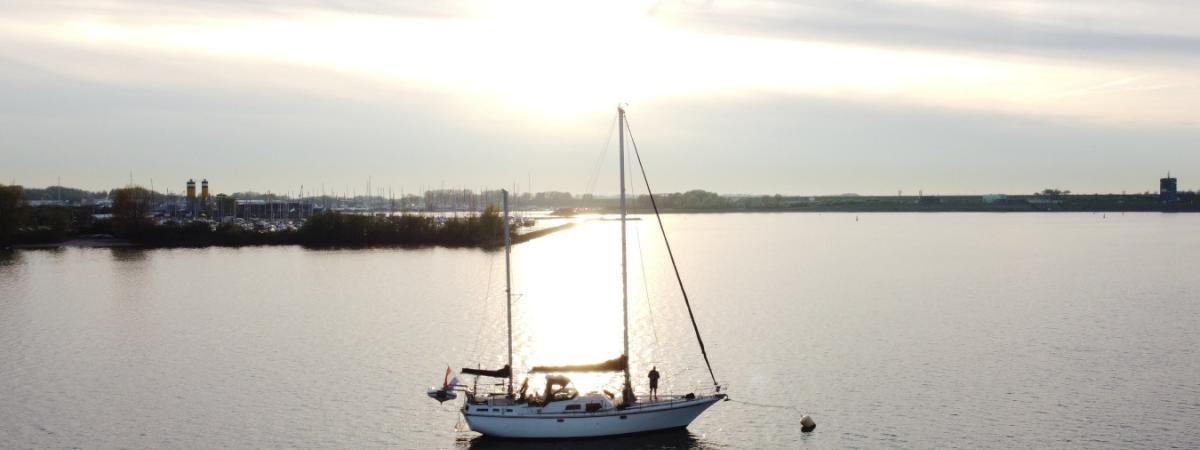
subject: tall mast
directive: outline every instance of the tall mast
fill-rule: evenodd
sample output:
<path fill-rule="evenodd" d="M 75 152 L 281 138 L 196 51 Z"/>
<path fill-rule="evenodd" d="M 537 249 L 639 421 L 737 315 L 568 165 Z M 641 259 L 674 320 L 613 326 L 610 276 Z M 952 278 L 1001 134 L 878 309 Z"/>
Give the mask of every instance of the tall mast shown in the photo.
<path fill-rule="evenodd" d="M 503 226 L 505 249 L 506 302 L 508 345 L 508 377 L 507 392 L 510 397 L 513 393 L 513 351 L 511 306 L 512 302 L 511 289 L 511 275 L 510 264 L 511 242 L 509 227 L 509 216 L 508 193 L 506 190 L 502 190 L 503 216 Z"/>
<path fill-rule="evenodd" d="M 627 262 L 626 227 L 626 213 L 625 166 L 624 133 L 625 112 L 622 106 L 618 106 L 619 142 L 620 202 L 621 246 L 622 294 L 623 322 L 623 355 L 625 359 L 624 376 L 623 401 L 626 404 L 632 403 L 633 395 L 630 379 L 629 356 L 628 309 Z"/>

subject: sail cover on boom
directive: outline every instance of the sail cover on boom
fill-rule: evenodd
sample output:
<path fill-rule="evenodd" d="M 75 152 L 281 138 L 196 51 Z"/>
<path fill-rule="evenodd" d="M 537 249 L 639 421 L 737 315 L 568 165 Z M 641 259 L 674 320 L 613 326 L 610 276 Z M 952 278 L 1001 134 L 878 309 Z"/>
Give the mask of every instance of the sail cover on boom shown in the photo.
<path fill-rule="evenodd" d="M 575 365 L 551 366 L 535 366 L 529 371 L 533 373 L 560 372 L 611 372 L 624 371 L 627 366 L 627 359 L 625 355 L 599 363 Z"/>
<path fill-rule="evenodd" d="M 506 364 L 503 368 L 495 370 L 474 369 L 470 368 L 463 368 L 461 371 L 462 374 L 483 376 L 497 378 L 507 378 L 511 376 L 511 367 Z"/>

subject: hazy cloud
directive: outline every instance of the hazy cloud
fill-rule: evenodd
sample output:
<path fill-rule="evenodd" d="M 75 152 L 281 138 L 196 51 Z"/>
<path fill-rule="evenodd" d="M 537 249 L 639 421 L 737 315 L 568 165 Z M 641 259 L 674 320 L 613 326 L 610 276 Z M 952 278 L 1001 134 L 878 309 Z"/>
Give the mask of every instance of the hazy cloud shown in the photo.
<path fill-rule="evenodd" d="M 265 0 L 44 0 L 33 2 L 14 0 L 3 0 L 0 4 L 6 11 L 38 16 L 59 16 L 64 14 L 83 15 L 109 15 L 115 17 L 133 18 L 186 19 L 190 16 L 202 17 L 225 16 L 256 16 L 285 15 L 298 12 L 312 12 L 341 13 L 409 17 L 449 17 L 469 15 L 475 2 L 451 0 L 434 2 L 397 0 L 393 1 L 346 0 L 291 0 L 287 1 Z"/>
<path fill-rule="evenodd" d="M 1010 52 L 1027 54 L 1095 58 L 1165 55 L 1192 58 L 1200 57 L 1200 29 L 1193 26 L 1200 8 L 1192 1 L 1126 2 L 1101 1 L 1089 2 L 1064 1 L 1018 2 L 1001 1 L 957 2 L 863 0 L 817 0 L 786 2 L 665 2 L 653 10 L 656 15 L 684 27 L 696 27 L 721 33 L 860 43 L 885 47 L 908 47 L 981 52 Z"/>
<path fill-rule="evenodd" d="M 1196 8 L 1187 2 L 893 2 L 864 0 L 795 2 L 518 2 L 116 1 L 0 2 L 0 180 L 45 186 L 60 176 L 74 185 L 99 189 L 124 183 L 131 170 L 142 184 L 152 176 L 161 187 L 191 177 L 208 177 L 221 192 L 355 186 L 372 176 L 376 185 L 414 190 L 422 186 L 497 187 L 532 178 L 536 188 L 581 192 L 606 138 L 614 104 L 629 100 L 635 128 L 659 190 L 706 188 L 724 192 L 843 193 L 1030 191 L 1053 186 L 1081 192 L 1140 190 L 1168 168 L 1185 175 L 1200 163 L 1195 105 L 1199 98 Z"/>

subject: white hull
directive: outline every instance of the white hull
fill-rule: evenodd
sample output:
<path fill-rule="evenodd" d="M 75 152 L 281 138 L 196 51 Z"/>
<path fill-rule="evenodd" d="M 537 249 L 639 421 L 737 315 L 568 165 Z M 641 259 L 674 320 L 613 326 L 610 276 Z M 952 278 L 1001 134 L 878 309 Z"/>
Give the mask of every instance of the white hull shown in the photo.
<path fill-rule="evenodd" d="M 477 412 L 476 408 L 468 407 L 463 414 L 471 430 L 493 437 L 529 439 L 544 438 L 580 438 L 610 436 L 680 428 L 686 427 L 707 408 L 724 398 L 724 395 L 699 397 L 689 400 L 681 399 L 673 401 L 635 405 L 624 409 L 614 409 L 589 413 L 542 413 L 540 408 L 519 407 L 515 408 L 496 408 L 500 412 Z"/>

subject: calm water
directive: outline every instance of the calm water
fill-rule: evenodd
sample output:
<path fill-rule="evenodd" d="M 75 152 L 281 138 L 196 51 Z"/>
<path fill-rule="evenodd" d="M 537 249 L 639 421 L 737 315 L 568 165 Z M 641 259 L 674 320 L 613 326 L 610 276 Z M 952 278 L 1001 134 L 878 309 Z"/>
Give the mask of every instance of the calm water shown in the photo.
<path fill-rule="evenodd" d="M 981 448 L 1195 448 L 1200 440 L 1200 214 L 860 214 L 768 214 L 670 215 L 667 222 L 716 372 L 734 399 L 797 406 L 820 424 L 812 434 L 800 434 L 797 414 L 732 402 L 720 403 L 682 432 L 587 443 L 594 447 L 661 448 Z M 440 405 L 423 395 L 448 366 L 500 367 L 504 356 L 503 253 L 464 249 L 318 251 L 290 248 L 142 250 L 70 249 L 0 253 L 0 448 L 374 448 L 513 448 L 460 430 L 456 403 Z M 621 353 L 617 224 L 593 222 L 514 248 L 518 366 L 601 361 Z M 631 236 L 631 305 L 634 370 L 643 389 L 648 365 L 657 364 L 668 390 L 682 392 L 707 387 L 706 374 L 652 221 L 641 221 Z M 617 382 L 611 376 L 577 377 L 581 391 Z M 542 444 L 532 448 L 575 447 L 571 444 Z"/>

